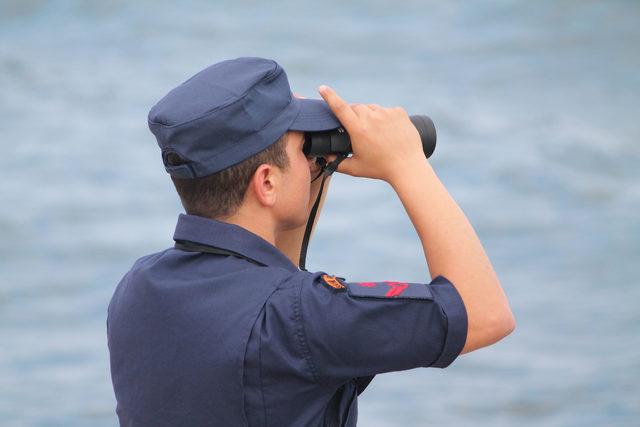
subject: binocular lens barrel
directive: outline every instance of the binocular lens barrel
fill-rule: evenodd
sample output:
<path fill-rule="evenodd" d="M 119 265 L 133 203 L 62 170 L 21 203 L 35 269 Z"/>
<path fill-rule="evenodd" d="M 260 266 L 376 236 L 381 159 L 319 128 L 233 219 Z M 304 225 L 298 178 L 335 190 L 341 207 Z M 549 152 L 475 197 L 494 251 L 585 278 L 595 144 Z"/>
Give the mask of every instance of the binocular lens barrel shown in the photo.
<path fill-rule="evenodd" d="M 333 130 L 320 132 L 306 132 L 303 150 L 306 156 L 311 157 L 321 156 L 329 154 L 352 153 L 352 149 L 348 133 L 341 127 Z M 435 127 L 432 120 L 427 115 L 413 115 L 409 118 L 419 132 L 421 139 L 425 156 L 429 158 L 435 150 L 437 136 Z"/>

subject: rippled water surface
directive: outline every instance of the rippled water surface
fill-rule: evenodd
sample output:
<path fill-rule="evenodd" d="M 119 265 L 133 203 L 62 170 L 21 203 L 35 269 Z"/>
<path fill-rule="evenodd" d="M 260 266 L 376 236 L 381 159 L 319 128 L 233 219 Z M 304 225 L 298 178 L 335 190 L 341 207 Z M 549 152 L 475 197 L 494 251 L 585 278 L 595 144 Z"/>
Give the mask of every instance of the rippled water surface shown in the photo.
<path fill-rule="evenodd" d="M 519 325 L 515 333 L 497 345 L 460 358 L 447 370 L 425 369 L 379 376 L 361 399 L 361 426 L 513 426 L 635 426 L 640 412 L 640 283 L 637 277 L 640 260 L 640 121 L 640 4 L 632 1 L 454 2 L 403 1 L 301 2 L 55 2 L 17 0 L 0 2 L 0 165 L 5 175 L 0 190 L 0 420 L 2 426 L 116 426 L 105 334 L 106 306 L 117 282 L 138 256 L 168 247 L 180 206 L 146 123 L 147 110 L 169 89 L 207 65 L 228 58 L 253 55 L 274 58 L 284 66 L 295 91 L 312 98 L 319 83 L 330 84 L 349 101 L 403 106 L 411 113 L 430 114 L 439 130 L 439 142 L 431 164 L 477 230 L 510 298 Z M 356 280 L 426 280 L 427 272 L 419 241 L 394 192 L 384 183 L 336 175 L 310 252 L 308 265 Z"/>

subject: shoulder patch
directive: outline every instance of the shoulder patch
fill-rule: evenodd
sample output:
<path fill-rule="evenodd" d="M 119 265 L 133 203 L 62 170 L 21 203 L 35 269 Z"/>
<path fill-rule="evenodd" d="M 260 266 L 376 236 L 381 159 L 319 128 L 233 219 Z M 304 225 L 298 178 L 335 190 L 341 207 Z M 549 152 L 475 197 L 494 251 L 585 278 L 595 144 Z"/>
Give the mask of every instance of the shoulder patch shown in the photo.
<path fill-rule="evenodd" d="M 335 276 L 331 276 L 326 274 L 324 274 L 321 276 L 323 283 L 334 289 L 341 290 L 345 289 L 345 285 Z"/>
<path fill-rule="evenodd" d="M 355 297 L 383 298 L 394 299 L 394 298 L 409 299 L 417 299 L 432 300 L 433 296 L 429 285 L 425 284 L 390 281 L 384 281 L 382 282 L 354 282 L 345 284 L 349 295 Z"/>

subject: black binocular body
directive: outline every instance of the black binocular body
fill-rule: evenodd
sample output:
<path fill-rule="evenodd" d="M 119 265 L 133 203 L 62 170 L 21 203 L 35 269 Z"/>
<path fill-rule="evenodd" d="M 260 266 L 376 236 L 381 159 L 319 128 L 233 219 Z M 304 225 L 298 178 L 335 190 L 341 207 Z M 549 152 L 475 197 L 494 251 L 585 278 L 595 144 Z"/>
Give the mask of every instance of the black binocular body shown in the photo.
<path fill-rule="evenodd" d="M 310 157 L 323 156 L 329 154 L 347 154 L 352 153 L 352 149 L 350 139 L 348 134 L 344 128 L 340 127 L 334 130 L 318 132 L 306 132 L 303 150 L 306 156 Z M 435 150 L 437 136 L 433 122 L 427 115 L 411 115 L 410 120 L 419 132 L 421 139 L 425 156 L 429 158 Z"/>

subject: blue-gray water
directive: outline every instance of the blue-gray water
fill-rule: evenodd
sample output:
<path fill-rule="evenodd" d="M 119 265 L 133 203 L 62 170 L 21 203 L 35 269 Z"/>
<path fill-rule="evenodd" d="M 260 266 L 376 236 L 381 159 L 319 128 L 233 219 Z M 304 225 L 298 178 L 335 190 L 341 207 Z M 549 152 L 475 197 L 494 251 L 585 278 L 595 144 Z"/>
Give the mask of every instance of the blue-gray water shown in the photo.
<path fill-rule="evenodd" d="M 0 1 L 0 163 L 3 173 L 0 201 L 0 426 L 116 426 L 105 333 L 106 306 L 116 283 L 137 257 L 169 246 L 176 218 L 181 209 L 145 120 L 149 107 L 171 88 L 208 64 L 232 57 L 252 55 L 275 58 L 285 67 L 294 90 L 312 98 L 319 83 L 330 84 L 350 102 L 374 102 L 432 116 L 439 132 L 439 144 L 431 162 L 476 229 L 511 300 L 518 323 L 516 332 L 495 346 L 461 357 L 448 370 L 425 369 L 379 376 L 361 399 L 361 426 L 578 426 L 632 426 L 640 415 L 640 221 L 640 3 L 633 1 L 448 2 L 424 1 L 241 2 L 59 1 Z M 308 265 L 356 280 L 428 280 L 418 238 L 392 190 L 384 183 L 336 175 L 310 252 Z"/>

